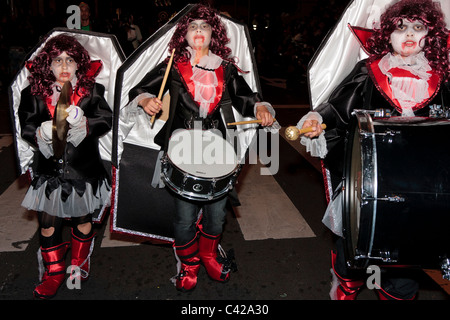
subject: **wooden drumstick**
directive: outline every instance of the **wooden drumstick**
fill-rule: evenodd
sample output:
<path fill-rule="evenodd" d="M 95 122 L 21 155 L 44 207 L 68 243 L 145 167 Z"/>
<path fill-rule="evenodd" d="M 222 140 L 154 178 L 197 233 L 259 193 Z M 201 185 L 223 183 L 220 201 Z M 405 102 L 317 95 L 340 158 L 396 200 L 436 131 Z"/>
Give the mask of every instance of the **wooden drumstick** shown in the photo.
<path fill-rule="evenodd" d="M 301 135 L 308 132 L 312 132 L 313 131 L 313 127 L 303 128 L 305 129 L 299 129 L 295 126 L 289 126 L 285 131 L 285 135 L 288 140 L 295 140 Z M 325 124 L 321 124 L 322 129 L 326 129 L 326 125 Z"/>
<path fill-rule="evenodd" d="M 176 49 L 173 49 L 166 69 L 162 84 L 158 95 L 158 99 L 161 100 L 163 95 L 164 89 L 171 67 L 175 50 Z M 155 120 L 156 114 L 154 114 L 151 119 L 151 125 L 153 126 Z"/>
<path fill-rule="evenodd" d="M 260 123 L 263 121 L 261 120 L 250 120 L 248 121 L 243 121 L 237 122 L 227 123 L 227 126 L 236 125 L 240 125 L 251 124 Z M 275 122 L 276 120 L 274 117 L 273 121 Z"/>

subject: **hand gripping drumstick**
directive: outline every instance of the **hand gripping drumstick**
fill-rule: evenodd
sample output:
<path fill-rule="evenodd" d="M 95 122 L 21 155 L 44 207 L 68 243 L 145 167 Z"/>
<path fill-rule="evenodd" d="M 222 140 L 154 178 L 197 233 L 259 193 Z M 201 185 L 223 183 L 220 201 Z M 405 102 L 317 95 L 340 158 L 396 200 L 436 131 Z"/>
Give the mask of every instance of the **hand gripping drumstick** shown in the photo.
<path fill-rule="evenodd" d="M 164 90 L 165 85 L 170 71 L 173 59 L 175 49 L 173 49 L 172 52 L 171 56 L 168 63 L 165 73 L 161 87 L 158 95 L 158 99 L 161 100 Z M 154 115 L 153 115 L 151 119 L 151 122 L 152 128 L 154 123 L 156 114 Z"/>
<path fill-rule="evenodd" d="M 308 132 L 312 132 L 313 131 L 313 127 L 303 128 L 305 129 L 299 129 L 295 126 L 288 126 L 285 131 L 285 135 L 288 140 L 295 140 L 301 135 Z M 321 124 L 322 129 L 326 129 L 326 125 L 325 124 Z"/>

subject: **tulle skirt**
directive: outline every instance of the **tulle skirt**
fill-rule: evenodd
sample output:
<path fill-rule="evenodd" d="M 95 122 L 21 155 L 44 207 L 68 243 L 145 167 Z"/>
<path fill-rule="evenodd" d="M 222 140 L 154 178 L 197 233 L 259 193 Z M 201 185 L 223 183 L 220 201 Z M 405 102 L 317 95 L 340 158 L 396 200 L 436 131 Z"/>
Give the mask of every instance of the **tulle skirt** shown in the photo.
<path fill-rule="evenodd" d="M 110 206 L 110 201 L 111 187 L 107 179 L 86 181 L 74 180 L 66 180 L 59 178 L 47 176 L 41 176 L 34 179 L 26 194 L 22 203 L 22 206 L 30 210 L 46 212 L 51 215 L 63 218 L 80 217 L 106 206 Z"/>

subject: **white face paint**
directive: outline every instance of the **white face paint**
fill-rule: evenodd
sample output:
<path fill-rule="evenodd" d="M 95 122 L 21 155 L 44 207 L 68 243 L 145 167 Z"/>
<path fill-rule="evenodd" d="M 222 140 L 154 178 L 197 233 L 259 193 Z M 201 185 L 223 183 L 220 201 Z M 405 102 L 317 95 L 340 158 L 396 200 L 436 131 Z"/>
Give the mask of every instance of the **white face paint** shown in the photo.
<path fill-rule="evenodd" d="M 189 23 L 188 30 L 186 35 L 186 39 L 189 45 L 195 50 L 199 50 L 208 49 L 211 41 L 211 37 L 212 29 L 209 24 L 202 20 L 195 20 Z"/>
<path fill-rule="evenodd" d="M 394 53 L 401 55 L 403 57 L 408 57 L 413 56 L 421 52 L 424 46 L 424 39 L 428 32 L 427 27 L 417 20 L 410 21 L 408 20 L 400 20 L 396 29 L 390 36 L 390 41 L 394 51 Z"/>
<path fill-rule="evenodd" d="M 70 81 L 75 77 L 75 73 L 77 69 L 77 64 L 72 57 L 68 56 L 65 51 L 58 56 L 53 59 L 51 65 L 51 69 L 53 73 L 56 78 L 56 80 L 62 84 L 66 82 L 66 81 Z"/>

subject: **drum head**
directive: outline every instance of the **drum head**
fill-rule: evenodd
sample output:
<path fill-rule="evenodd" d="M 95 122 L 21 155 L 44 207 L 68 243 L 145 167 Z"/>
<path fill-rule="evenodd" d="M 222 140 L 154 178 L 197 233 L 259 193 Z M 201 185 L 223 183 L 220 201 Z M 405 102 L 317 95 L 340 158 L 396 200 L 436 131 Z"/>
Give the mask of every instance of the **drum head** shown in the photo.
<path fill-rule="evenodd" d="M 219 131 L 217 133 L 211 130 L 190 129 L 192 130 L 176 130 L 170 139 L 168 147 L 167 156 L 173 165 L 182 171 L 191 175 L 201 178 L 217 178 L 226 176 L 235 171 L 238 164 L 236 154 L 232 145 L 227 141 L 222 138 Z"/>

